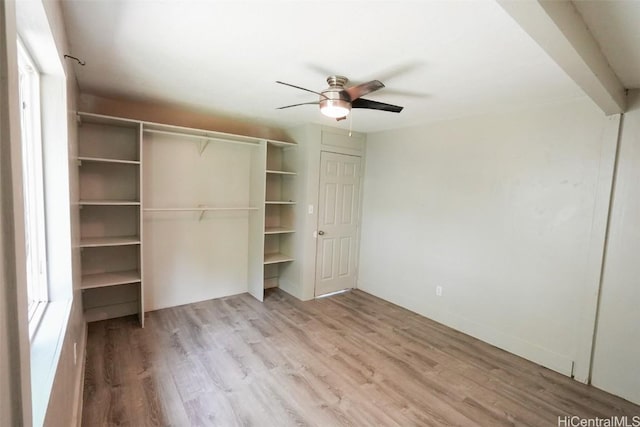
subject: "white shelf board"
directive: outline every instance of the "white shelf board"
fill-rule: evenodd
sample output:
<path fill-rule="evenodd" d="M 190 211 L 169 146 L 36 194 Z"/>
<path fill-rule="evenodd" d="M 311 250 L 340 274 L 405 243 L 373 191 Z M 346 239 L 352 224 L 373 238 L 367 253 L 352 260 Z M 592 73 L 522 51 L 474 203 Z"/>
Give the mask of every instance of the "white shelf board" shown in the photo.
<path fill-rule="evenodd" d="M 294 258 L 288 255 L 279 253 L 273 253 L 269 254 L 265 254 L 264 259 L 264 263 L 265 265 L 292 261 L 295 259 Z"/>
<path fill-rule="evenodd" d="M 267 143 L 274 146 L 283 147 L 297 146 L 297 144 L 296 143 L 281 141 L 268 140 Z"/>
<path fill-rule="evenodd" d="M 209 142 L 209 141 L 229 143 L 235 143 L 255 146 L 259 145 L 259 140 L 253 139 L 248 139 L 240 137 L 236 137 L 231 135 L 222 136 L 214 135 L 213 132 L 201 132 L 193 130 L 186 131 L 169 131 L 144 127 L 144 132 L 151 133 L 197 139 L 197 140 Z M 205 144 L 201 149 L 201 155 L 204 150 Z"/>
<path fill-rule="evenodd" d="M 141 277 L 140 272 L 136 270 L 129 271 L 115 272 L 106 273 L 82 275 L 81 289 L 89 289 L 112 286 L 132 283 L 141 282 Z"/>
<path fill-rule="evenodd" d="M 273 141 L 258 137 L 248 136 L 195 128 L 189 128 L 181 126 L 142 121 L 143 131 L 149 133 L 154 133 L 187 137 L 191 137 L 200 139 L 223 142 L 242 143 L 256 146 L 265 141 L 271 144 L 284 146 L 297 145 L 297 144 L 284 141 Z"/>
<path fill-rule="evenodd" d="M 206 211 L 224 211 L 247 210 L 258 210 L 258 207 L 179 207 L 175 208 L 170 207 L 166 208 L 143 208 L 144 211 L 152 212 L 157 211 L 195 211 L 199 212 Z"/>
<path fill-rule="evenodd" d="M 276 205 L 294 205 L 297 203 L 293 201 L 265 201 L 265 204 Z"/>
<path fill-rule="evenodd" d="M 268 278 L 264 279 L 263 289 L 268 289 L 275 288 L 279 287 L 279 279 L 278 277 L 274 277 L 272 278 Z"/>
<path fill-rule="evenodd" d="M 266 170 L 267 175 L 268 174 L 272 174 L 289 175 L 295 175 L 298 173 L 294 172 L 285 171 L 277 170 Z"/>
<path fill-rule="evenodd" d="M 140 205 L 140 201 L 120 200 L 80 200 L 79 203 L 81 205 L 107 206 L 136 206 Z"/>
<path fill-rule="evenodd" d="M 132 128 L 136 128 L 140 126 L 141 122 L 137 120 L 132 119 L 122 118 L 99 114 L 84 112 L 78 112 L 77 115 L 81 123 L 85 122 L 87 123 L 102 124 Z"/>
<path fill-rule="evenodd" d="M 121 246 L 140 244 L 141 242 L 139 236 L 119 236 L 117 237 L 104 237 L 82 238 L 80 242 L 80 247 L 86 248 L 87 247 Z"/>
<path fill-rule="evenodd" d="M 294 233 L 295 231 L 294 229 L 282 227 L 266 227 L 265 230 L 264 234 L 279 234 Z"/>
<path fill-rule="evenodd" d="M 107 163 L 126 164 L 139 165 L 140 161 L 129 160 L 117 159 L 106 158 L 90 157 L 78 157 L 79 162 L 98 162 Z"/>
<path fill-rule="evenodd" d="M 84 310 L 85 321 L 90 322 L 105 320 L 130 315 L 139 314 L 139 303 L 135 300 L 130 302 L 125 302 L 99 307 L 94 307 Z"/>

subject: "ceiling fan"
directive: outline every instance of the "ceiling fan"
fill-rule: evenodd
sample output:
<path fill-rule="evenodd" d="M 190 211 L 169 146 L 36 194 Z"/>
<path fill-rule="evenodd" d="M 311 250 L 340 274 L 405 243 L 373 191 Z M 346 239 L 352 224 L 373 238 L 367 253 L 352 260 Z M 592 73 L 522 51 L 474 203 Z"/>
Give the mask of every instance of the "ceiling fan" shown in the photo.
<path fill-rule="evenodd" d="M 318 92 L 291 84 L 280 81 L 276 81 L 276 83 L 299 89 L 319 95 L 319 100 L 316 102 L 309 102 L 284 106 L 277 109 L 282 109 L 294 107 L 302 105 L 320 105 L 320 110 L 323 115 L 333 118 L 339 121 L 345 119 L 350 112 L 352 108 L 360 108 L 386 111 L 398 113 L 402 111 L 403 107 L 375 101 L 361 98 L 363 96 L 385 87 L 383 83 L 377 80 L 373 80 L 356 86 L 346 87 L 348 80 L 345 76 L 332 75 L 327 78 L 327 82 L 330 86 L 321 92 Z"/>

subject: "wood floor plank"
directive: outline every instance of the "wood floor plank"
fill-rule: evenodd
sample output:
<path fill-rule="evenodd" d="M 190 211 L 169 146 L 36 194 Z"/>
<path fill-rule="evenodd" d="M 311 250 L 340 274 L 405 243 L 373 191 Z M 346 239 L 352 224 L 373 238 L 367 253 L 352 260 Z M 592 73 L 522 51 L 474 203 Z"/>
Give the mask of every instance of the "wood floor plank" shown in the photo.
<path fill-rule="evenodd" d="M 557 416 L 576 415 L 584 418 L 640 415 L 639 406 L 546 369 L 363 292 L 356 291 L 304 303 L 274 288 L 262 303 L 245 294 L 146 313 L 146 328 L 140 329 L 134 316 L 89 324 L 85 374 L 83 420 L 84 426 L 363 426 L 373 425 L 396 426 L 468 426 L 557 425 Z"/>

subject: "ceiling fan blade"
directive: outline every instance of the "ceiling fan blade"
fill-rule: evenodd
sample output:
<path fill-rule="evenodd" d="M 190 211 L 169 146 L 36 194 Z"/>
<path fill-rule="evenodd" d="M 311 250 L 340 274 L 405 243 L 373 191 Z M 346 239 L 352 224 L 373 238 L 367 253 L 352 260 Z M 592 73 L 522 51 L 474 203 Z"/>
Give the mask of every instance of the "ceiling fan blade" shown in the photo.
<path fill-rule="evenodd" d="M 384 93 L 387 95 L 401 96 L 404 97 L 420 99 L 424 99 L 432 97 L 432 95 L 427 93 L 414 91 L 402 90 L 398 90 L 394 89 L 386 88 Z"/>
<path fill-rule="evenodd" d="M 352 101 L 352 108 L 358 108 L 379 110 L 398 113 L 402 111 L 403 107 L 385 103 L 360 98 Z"/>
<path fill-rule="evenodd" d="M 276 108 L 277 109 L 284 109 L 298 106 L 305 105 L 317 105 L 320 103 L 318 102 L 305 102 L 307 103 L 302 103 L 290 105 L 285 106 Z"/>
<path fill-rule="evenodd" d="M 395 65 L 384 70 L 376 70 L 374 75 L 381 81 L 389 81 L 405 75 L 414 71 L 424 66 L 424 63 L 418 61 L 414 61 Z"/>
<path fill-rule="evenodd" d="M 345 90 L 349 95 L 351 100 L 353 101 L 367 94 L 385 87 L 383 83 L 378 80 L 374 80 L 355 86 L 345 89 Z"/>
<path fill-rule="evenodd" d="M 298 86 L 280 81 L 276 81 L 276 83 L 292 87 L 298 89 L 313 93 L 321 96 L 327 99 L 328 99 L 324 94 L 308 89 Z"/>

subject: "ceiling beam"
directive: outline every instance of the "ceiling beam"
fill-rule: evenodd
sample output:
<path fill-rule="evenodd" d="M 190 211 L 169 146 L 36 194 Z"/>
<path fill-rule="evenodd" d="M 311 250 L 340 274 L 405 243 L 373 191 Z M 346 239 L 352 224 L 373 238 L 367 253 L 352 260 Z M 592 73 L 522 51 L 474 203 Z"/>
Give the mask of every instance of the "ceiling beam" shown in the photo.
<path fill-rule="evenodd" d="M 497 0 L 501 7 L 517 22 L 520 27 L 534 39 L 547 53 L 583 90 L 607 115 L 622 113 L 625 111 L 626 101 L 625 89 L 612 69 L 586 24 L 571 1 L 543 0 L 528 0 L 524 1 L 506 0 Z"/>

